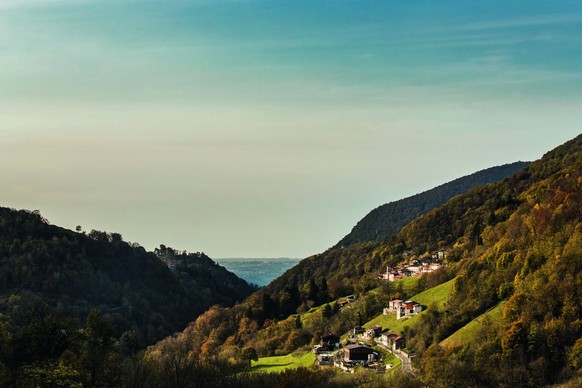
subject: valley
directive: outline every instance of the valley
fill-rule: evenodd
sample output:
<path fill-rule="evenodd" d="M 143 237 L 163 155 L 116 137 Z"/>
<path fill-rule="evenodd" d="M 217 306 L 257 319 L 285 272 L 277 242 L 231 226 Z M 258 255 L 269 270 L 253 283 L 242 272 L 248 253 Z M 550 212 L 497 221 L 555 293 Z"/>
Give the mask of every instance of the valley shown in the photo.
<path fill-rule="evenodd" d="M 304 383 L 333 386 L 451 386 L 533 385 L 563 382 L 576 385 L 582 353 L 580 314 L 582 277 L 582 135 L 549 152 L 520 171 L 497 182 L 473 188 L 406 224 L 399 232 L 380 241 L 369 241 L 333 248 L 303 260 L 259 290 L 223 268 L 201 252 L 189 253 L 161 245 L 151 253 L 134 243 L 125 242 L 119 233 L 72 231 L 53 226 L 37 212 L 0 208 L 0 339 L 0 384 L 52 384 L 53 375 L 70 386 L 261 386 Z"/>

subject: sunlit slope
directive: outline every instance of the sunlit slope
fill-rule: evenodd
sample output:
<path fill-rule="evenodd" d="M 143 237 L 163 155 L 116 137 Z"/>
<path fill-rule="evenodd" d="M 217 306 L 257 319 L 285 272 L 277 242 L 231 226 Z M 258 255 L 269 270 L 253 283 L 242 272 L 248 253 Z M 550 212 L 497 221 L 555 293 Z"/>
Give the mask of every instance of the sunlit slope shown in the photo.
<path fill-rule="evenodd" d="M 482 328 L 496 322 L 500 322 L 501 318 L 502 308 L 505 302 L 500 302 L 500 303 L 483 314 L 473 320 L 453 334 L 441 342 L 441 346 L 451 348 L 465 345 L 472 341 Z"/>
<path fill-rule="evenodd" d="M 424 291 L 410 298 L 410 299 L 415 301 L 428 308 L 437 306 L 441 310 L 448 300 L 453 288 L 455 279 L 453 279 L 444 283 Z M 403 331 L 404 327 L 411 326 L 423 312 L 410 318 L 396 319 L 396 314 L 389 314 L 387 315 L 381 314 L 363 325 L 366 328 L 370 328 L 377 325 L 382 327 L 384 330 L 388 330 L 392 332 L 398 332 Z"/>

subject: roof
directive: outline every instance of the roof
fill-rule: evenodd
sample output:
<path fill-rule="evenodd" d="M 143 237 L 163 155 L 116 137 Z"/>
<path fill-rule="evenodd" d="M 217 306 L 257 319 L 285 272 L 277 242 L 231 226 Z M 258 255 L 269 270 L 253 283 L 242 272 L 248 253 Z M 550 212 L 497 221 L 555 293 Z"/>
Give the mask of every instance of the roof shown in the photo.
<path fill-rule="evenodd" d="M 355 344 L 352 344 L 345 346 L 345 349 L 352 350 L 352 349 L 363 348 L 372 350 L 372 348 L 366 345 Z"/>

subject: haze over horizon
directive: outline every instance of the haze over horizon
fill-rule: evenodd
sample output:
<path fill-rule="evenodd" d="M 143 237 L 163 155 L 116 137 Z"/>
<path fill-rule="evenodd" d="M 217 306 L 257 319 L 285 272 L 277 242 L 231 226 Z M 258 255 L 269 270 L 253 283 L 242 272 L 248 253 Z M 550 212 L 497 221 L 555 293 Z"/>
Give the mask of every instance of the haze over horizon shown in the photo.
<path fill-rule="evenodd" d="M 482 169 L 519 160 L 532 160 L 582 132 L 582 4 L 575 1 L 482 2 L 478 4 L 456 1 L 400 3 L 369 1 L 274 2 L 254 0 L 140 1 L 132 0 L 0 0 L 0 152 L 1 206 L 38 210 L 55 225 L 117 232 L 149 249 L 162 244 L 215 257 L 305 257 L 333 246 L 371 209 Z"/>

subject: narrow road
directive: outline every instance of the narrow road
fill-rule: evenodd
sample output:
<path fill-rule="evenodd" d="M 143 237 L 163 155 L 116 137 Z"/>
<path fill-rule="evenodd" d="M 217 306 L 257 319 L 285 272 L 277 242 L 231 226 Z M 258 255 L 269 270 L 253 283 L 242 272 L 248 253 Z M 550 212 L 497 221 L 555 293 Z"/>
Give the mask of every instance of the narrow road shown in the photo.
<path fill-rule="evenodd" d="M 394 351 L 383 344 L 382 343 L 380 339 L 376 338 L 375 337 L 375 341 L 377 345 L 383 348 L 391 353 L 400 359 L 402 363 L 402 372 L 409 375 L 414 375 L 410 361 L 406 355 L 399 351 Z"/>

